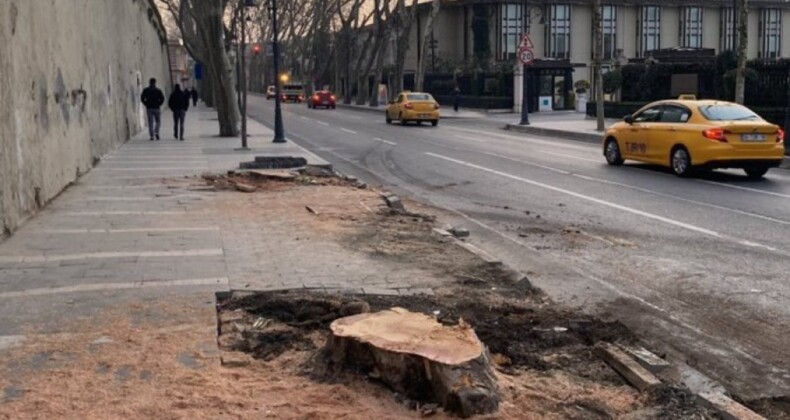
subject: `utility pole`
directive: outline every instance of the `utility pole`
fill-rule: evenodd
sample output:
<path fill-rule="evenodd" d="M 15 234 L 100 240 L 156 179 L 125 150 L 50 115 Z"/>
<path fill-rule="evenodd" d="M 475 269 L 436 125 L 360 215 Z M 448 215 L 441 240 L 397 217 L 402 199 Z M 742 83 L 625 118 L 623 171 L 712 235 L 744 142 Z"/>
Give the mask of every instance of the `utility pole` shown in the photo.
<path fill-rule="evenodd" d="M 275 121 L 274 136 L 273 143 L 286 143 L 282 116 L 281 101 L 281 84 L 279 78 L 279 53 L 278 36 L 277 13 L 277 0 L 270 0 L 270 10 L 272 21 L 272 26 L 273 38 L 272 42 L 273 58 L 273 64 L 275 76 L 275 90 L 276 94 L 275 99 Z"/>
<path fill-rule="evenodd" d="M 528 91 L 528 67 L 525 63 L 522 67 L 522 95 L 521 118 L 519 125 L 530 125 L 528 108 L 529 104 Z M 522 7 L 522 28 L 525 35 L 529 26 L 529 20 L 530 18 L 528 6 L 528 0 L 523 0 Z"/>
<path fill-rule="evenodd" d="M 247 136 L 247 90 L 246 47 L 246 20 L 247 16 L 246 11 L 247 4 L 246 0 L 240 0 L 239 4 L 241 21 L 240 64 L 241 68 L 239 84 L 242 96 L 241 103 L 241 131 L 242 149 L 248 149 Z"/>

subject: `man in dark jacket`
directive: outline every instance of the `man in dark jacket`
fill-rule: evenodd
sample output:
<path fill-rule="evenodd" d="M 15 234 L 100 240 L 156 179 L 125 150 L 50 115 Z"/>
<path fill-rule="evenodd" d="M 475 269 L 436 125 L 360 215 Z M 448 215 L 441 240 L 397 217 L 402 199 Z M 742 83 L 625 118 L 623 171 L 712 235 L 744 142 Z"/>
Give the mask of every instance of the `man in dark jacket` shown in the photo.
<path fill-rule="evenodd" d="M 160 140 L 159 134 L 161 121 L 161 113 L 160 108 L 164 102 L 165 98 L 163 92 L 156 87 L 156 79 L 151 77 L 148 87 L 144 89 L 141 95 L 141 102 L 145 105 L 147 112 L 147 119 L 150 138 L 151 142 L 155 139 Z"/>
<path fill-rule="evenodd" d="M 179 84 L 176 84 L 174 92 L 170 96 L 168 102 L 169 107 L 173 113 L 175 134 L 174 135 L 176 139 L 184 140 L 184 130 L 185 116 L 190 104 L 190 95 L 182 90 Z"/>
<path fill-rule="evenodd" d="M 193 106 L 197 106 L 198 98 L 199 97 L 198 92 L 196 87 L 193 87 L 191 91 L 191 97 L 193 102 Z"/>

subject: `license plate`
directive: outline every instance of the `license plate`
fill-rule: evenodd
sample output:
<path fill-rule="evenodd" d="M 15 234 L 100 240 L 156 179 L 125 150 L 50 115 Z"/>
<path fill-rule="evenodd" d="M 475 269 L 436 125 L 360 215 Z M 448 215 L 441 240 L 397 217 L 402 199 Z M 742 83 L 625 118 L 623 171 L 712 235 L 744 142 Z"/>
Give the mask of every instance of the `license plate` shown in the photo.
<path fill-rule="evenodd" d="M 323 105 L 327 105 L 330 103 L 327 101 L 323 101 L 322 103 Z"/>
<path fill-rule="evenodd" d="M 423 118 L 430 118 L 431 116 L 431 114 L 420 114 L 419 116 Z"/>
<path fill-rule="evenodd" d="M 766 140 L 767 136 L 764 134 L 742 134 L 741 139 L 745 142 L 761 142 Z"/>

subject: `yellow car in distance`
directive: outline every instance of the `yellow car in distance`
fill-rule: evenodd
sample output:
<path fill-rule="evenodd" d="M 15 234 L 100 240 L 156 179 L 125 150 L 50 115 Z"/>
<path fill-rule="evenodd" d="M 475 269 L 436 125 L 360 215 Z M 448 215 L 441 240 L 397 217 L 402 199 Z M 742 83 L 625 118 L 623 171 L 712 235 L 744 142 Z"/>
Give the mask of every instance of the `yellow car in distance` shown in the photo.
<path fill-rule="evenodd" d="M 429 121 L 434 126 L 438 125 L 440 117 L 440 107 L 437 101 L 428 93 L 408 92 L 402 92 L 394 100 L 390 102 L 385 112 L 387 124 L 391 124 L 394 120 L 398 120 L 402 125 L 406 125 L 409 121 L 413 121 L 419 124 L 423 121 Z"/>
<path fill-rule="evenodd" d="M 692 175 L 696 170 L 709 170 L 719 168 L 742 168 L 750 178 L 762 178 L 769 169 L 780 165 L 784 156 L 784 131 L 779 127 L 766 121 L 746 107 L 730 102 L 706 100 L 665 100 L 649 104 L 610 127 L 603 137 L 603 153 L 609 165 L 621 165 L 624 160 L 635 160 L 669 167 L 677 175 L 683 177 Z"/>

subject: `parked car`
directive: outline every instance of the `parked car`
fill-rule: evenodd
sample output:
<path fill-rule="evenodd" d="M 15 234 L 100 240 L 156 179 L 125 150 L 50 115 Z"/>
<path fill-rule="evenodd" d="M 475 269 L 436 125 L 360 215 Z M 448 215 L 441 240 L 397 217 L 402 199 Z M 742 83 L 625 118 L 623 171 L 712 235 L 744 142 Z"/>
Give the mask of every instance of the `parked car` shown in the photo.
<path fill-rule="evenodd" d="M 273 85 L 271 85 L 267 87 L 266 95 L 266 99 L 269 100 L 275 98 L 276 94 L 276 87 Z"/>
<path fill-rule="evenodd" d="M 784 131 L 778 126 L 768 122 L 746 107 L 732 102 L 705 100 L 665 100 L 649 104 L 608 129 L 603 138 L 603 153 L 609 165 L 620 165 L 628 159 L 651 163 L 671 168 L 676 175 L 686 177 L 698 170 L 709 170 L 719 168 L 742 168 L 750 178 L 761 178 L 772 168 L 781 165 L 784 155 Z"/>
<path fill-rule="evenodd" d="M 399 94 L 394 101 L 390 102 L 386 110 L 386 120 L 387 124 L 391 124 L 393 120 L 399 120 L 402 125 L 406 125 L 409 121 L 413 121 L 419 124 L 423 121 L 429 121 L 434 126 L 438 125 L 440 117 L 440 107 L 437 101 L 428 93 L 414 92 L 405 91 Z"/>
<path fill-rule="evenodd" d="M 282 86 L 282 91 L 281 96 L 283 102 L 293 102 L 300 103 L 305 100 L 305 94 L 303 86 L 300 84 L 287 84 Z"/>
<path fill-rule="evenodd" d="M 315 109 L 319 107 L 324 107 L 328 109 L 336 109 L 336 96 L 329 91 L 317 91 L 311 98 L 308 102 L 308 107 Z"/>

